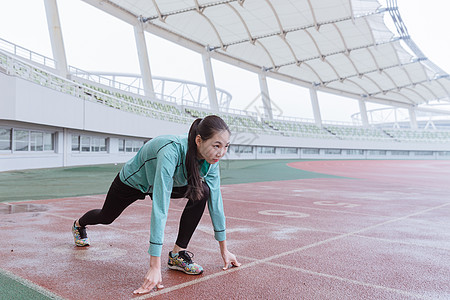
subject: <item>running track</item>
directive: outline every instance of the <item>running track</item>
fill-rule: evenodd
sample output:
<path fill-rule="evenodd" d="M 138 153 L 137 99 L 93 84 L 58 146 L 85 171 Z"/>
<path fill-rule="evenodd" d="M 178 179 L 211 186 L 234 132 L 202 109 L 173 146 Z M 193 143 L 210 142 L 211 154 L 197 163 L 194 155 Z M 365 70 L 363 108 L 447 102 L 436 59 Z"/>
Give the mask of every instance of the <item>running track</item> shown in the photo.
<path fill-rule="evenodd" d="M 94 226 L 88 230 L 93 245 L 87 248 L 75 248 L 70 231 L 71 223 L 87 209 L 101 206 L 104 195 L 26 202 L 0 203 L 0 212 L 15 212 L 2 215 L 0 219 L 0 273 L 20 283 L 36 294 L 44 295 L 50 298 L 83 299 L 225 299 L 450 299 L 450 161 L 312 161 L 292 163 L 290 167 L 342 177 L 263 182 L 222 186 L 227 220 L 228 247 L 242 263 L 241 267 L 223 271 L 217 243 L 213 238 L 210 217 L 205 215 L 188 249 L 195 253 L 195 260 L 206 270 L 201 276 L 191 276 L 167 269 L 163 264 L 163 283 L 165 288 L 144 296 L 133 296 L 132 291 L 140 285 L 148 265 L 147 253 L 151 202 L 148 198 L 129 207 L 112 226 Z M 176 236 L 178 222 L 185 200 L 173 199 L 170 208 L 163 251 L 163 262 Z"/>

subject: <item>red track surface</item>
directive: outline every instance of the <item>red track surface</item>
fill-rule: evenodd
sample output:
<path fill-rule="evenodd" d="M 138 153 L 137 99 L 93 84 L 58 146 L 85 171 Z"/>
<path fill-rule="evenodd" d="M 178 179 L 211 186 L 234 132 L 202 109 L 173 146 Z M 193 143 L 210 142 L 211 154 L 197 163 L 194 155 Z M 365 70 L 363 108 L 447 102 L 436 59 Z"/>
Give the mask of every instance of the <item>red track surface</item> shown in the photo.
<path fill-rule="evenodd" d="M 89 248 L 76 248 L 73 244 L 70 229 L 72 221 L 88 209 L 100 207 L 104 196 L 93 196 L 28 202 L 42 206 L 43 212 L 18 213 L 2 215 L 0 221 L 0 264 L 1 268 L 30 281 L 66 299 L 121 299 L 154 297 L 158 299 L 436 299 L 450 299 L 450 161 L 311 161 L 289 164 L 294 168 L 347 177 L 281 181 L 222 186 L 227 220 L 229 248 L 243 264 L 238 268 L 222 271 L 222 263 L 217 243 L 213 238 L 209 216 L 205 216 L 193 238 L 189 250 L 195 253 L 195 261 L 204 266 L 205 272 L 199 276 L 191 276 L 163 268 L 164 289 L 144 296 L 133 296 L 131 292 L 141 284 L 148 265 L 147 252 L 151 203 L 149 199 L 132 204 L 111 226 L 93 226 L 88 229 L 92 244 Z M 170 209 L 163 252 L 163 262 L 175 239 L 179 217 L 185 201 L 173 199 Z"/>

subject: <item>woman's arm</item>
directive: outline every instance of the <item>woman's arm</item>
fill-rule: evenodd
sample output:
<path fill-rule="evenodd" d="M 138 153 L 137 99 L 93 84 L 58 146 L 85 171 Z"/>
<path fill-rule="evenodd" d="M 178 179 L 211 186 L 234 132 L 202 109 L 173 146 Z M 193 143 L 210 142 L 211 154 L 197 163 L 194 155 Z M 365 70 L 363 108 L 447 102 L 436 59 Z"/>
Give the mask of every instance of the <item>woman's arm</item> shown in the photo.
<path fill-rule="evenodd" d="M 163 288 L 161 270 L 161 250 L 164 238 L 164 231 L 166 223 L 170 199 L 173 183 L 173 176 L 176 166 L 177 157 L 173 147 L 168 145 L 160 150 L 157 156 L 156 170 L 146 169 L 150 174 L 154 171 L 154 184 L 152 198 L 151 229 L 150 238 L 150 246 L 148 251 L 150 255 L 150 266 L 143 283 L 140 288 L 134 291 L 134 294 L 143 294 L 151 292 L 153 288 Z"/>
<path fill-rule="evenodd" d="M 220 251 L 224 262 L 224 266 L 223 270 L 227 270 L 231 265 L 237 267 L 241 265 L 237 260 L 234 254 L 228 251 L 227 247 L 226 238 L 226 234 L 225 230 L 226 226 L 225 217 L 223 207 L 223 202 L 221 193 L 220 188 L 220 170 L 218 164 L 216 164 L 208 175 L 206 179 L 207 183 L 210 188 L 210 198 L 208 202 L 208 206 L 210 214 L 214 228 L 216 240 L 219 242 Z"/>
<path fill-rule="evenodd" d="M 218 164 L 216 164 L 211 166 L 211 169 L 205 179 L 209 187 L 210 191 L 210 198 L 208 201 L 208 207 L 214 230 L 215 239 L 218 241 L 226 240 L 226 223 L 223 206 L 223 202 L 221 193 L 220 188 L 220 172 Z"/>
<path fill-rule="evenodd" d="M 173 184 L 173 177 L 176 167 L 177 157 L 177 153 L 172 145 L 168 145 L 160 150 L 157 155 L 156 170 L 147 170 L 150 172 L 154 172 L 154 177 L 152 199 L 151 226 L 150 227 L 150 244 L 148 252 L 151 256 L 160 256 L 164 239 L 164 234 L 167 218 Z"/>

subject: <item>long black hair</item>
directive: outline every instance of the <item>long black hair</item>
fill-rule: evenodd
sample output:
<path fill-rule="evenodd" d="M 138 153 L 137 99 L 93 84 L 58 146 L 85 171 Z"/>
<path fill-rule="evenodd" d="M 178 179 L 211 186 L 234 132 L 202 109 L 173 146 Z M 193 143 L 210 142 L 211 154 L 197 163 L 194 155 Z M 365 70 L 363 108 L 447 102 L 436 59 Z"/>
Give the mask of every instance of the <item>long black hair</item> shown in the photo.
<path fill-rule="evenodd" d="M 188 136 L 188 148 L 186 156 L 186 167 L 188 178 L 187 177 L 188 185 L 185 197 L 194 200 L 200 200 L 203 196 L 203 187 L 199 171 L 198 156 L 196 138 L 199 134 L 203 141 L 207 140 L 217 133 L 225 130 L 231 133 L 226 123 L 219 117 L 215 115 L 210 115 L 203 118 L 198 118 L 191 125 Z"/>

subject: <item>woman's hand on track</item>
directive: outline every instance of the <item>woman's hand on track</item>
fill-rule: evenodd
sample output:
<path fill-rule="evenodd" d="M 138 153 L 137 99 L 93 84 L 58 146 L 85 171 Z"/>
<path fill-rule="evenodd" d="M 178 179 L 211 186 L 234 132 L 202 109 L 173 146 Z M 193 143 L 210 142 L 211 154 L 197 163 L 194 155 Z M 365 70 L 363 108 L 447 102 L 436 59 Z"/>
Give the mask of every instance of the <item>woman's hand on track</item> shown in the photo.
<path fill-rule="evenodd" d="M 145 294 L 151 292 L 156 286 L 157 290 L 165 287 L 161 284 L 162 282 L 161 268 L 160 257 L 154 257 L 152 256 L 150 260 L 150 267 L 146 275 L 143 283 L 140 288 L 137 289 L 132 293 L 137 294 Z"/>
<path fill-rule="evenodd" d="M 231 263 L 231 267 L 238 267 L 241 265 L 237 260 L 234 254 L 233 254 L 227 250 L 222 253 L 222 257 L 224 261 L 224 265 L 223 270 L 227 270 L 230 266 Z"/>

